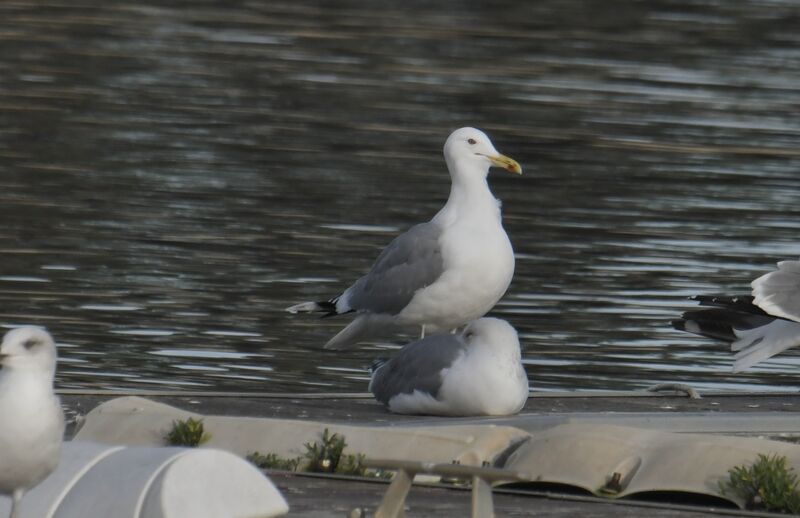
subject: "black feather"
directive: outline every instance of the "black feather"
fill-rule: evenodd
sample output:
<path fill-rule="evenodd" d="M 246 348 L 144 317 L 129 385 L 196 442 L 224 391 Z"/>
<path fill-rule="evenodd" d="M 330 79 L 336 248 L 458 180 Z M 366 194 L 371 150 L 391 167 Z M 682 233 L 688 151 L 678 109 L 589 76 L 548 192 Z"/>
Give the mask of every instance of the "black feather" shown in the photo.
<path fill-rule="evenodd" d="M 699 302 L 701 306 L 711 306 L 710 308 L 693 310 L 685 312 L 680 320 L 675 320 L 671 322 L 675 329 L 727 342 L 732 342 L 738 339 L 734 330 L 746 330 L 768 325 L 776 319 L 753 304 L 753 296 L 696 296 L 690 298 Z"/>
<path fill-rule="evenodd" d="M 740 312 L 768 316 L 770 316 L 759 307 L 753 304 L 754 297 L 746 295 L 742 296 L 703 295 L 691 296 L 689 300 L 694 300 L 699 302 L 701 306 L 710 306 L 724 308 Z"/>
<path fill-rule="evenodd" d="M 325 318 L 337 315 L 336 307 L 336 303 L 338 299 L 333 299 L 326 301 L 317 301 L 316 303 L 319 307 L 318 311 L 324 313 L 321 318 Z"/>
<path fill-rule="evenodd" d="M 313 311 L 317 312 L 322 313 L 321 318 L 329 318 L 329 317 L 355 312 L 352 309 L 342 313 L 338 313 L 336 306 L 339 299 L 337 296 L 336 298 L 326 301 L 318 301 L 314 303 L 319 307 Z"/>

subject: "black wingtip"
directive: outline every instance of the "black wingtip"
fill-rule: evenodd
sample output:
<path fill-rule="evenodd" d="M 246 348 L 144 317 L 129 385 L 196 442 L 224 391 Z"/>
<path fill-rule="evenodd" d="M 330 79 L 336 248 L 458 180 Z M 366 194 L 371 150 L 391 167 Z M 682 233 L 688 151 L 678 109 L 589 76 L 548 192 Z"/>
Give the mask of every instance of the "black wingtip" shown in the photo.
<path fill-rule="evenodd" d="M 673 320 L 670 322 L 673 328 L 680 331 L 686 331 L 686 321 L 682 319 L 678 320 Z"/>
<path fill-rule="evenodd" d="M 327 318 L 338 315 L 336 307 L 338 301 L 338 297 L 327 301 L 320 301 L 316 302 L 318 307 L 318 311 L 322 313 L 321 318 Z"/>

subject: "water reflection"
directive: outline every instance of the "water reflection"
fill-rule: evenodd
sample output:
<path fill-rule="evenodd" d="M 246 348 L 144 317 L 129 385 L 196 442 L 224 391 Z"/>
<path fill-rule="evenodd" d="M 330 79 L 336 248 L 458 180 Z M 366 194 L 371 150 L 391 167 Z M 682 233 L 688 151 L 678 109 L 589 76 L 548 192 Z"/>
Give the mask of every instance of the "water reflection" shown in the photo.
<path fill-rule="evenodd" d="M 3 47 L 0 80 L 0 325 L 36 323 L 48 326 L 64 347 L 57 380 L 62 387 L 159 387 L 278 391 L 365 390 L 366 366 L 390 346 L 377 344 L 344 354 L 319 349 L 345 322 L 292 317 L 281 310 L 291 303 L 336 293 L 359 275 L 394 234 L 433 215 L 447 196 L 448 184 L 440 147 L 451 129 L 468 123 L 482 128 L 527 170 L 522 178 L 491 177 L 492 189 L 504 202 L 506 227 L 517 252 L 517 271 L 511 290 L 493 313 L 511 321 L 520 331 L 534 387 L 545 389 L 624 389 L 665 381 L 687 381 L 701 388 L 778 389 L 797 385 L 799 354 L 790 354 L 734 377 L 729 353 L 719 347 L 670 330 L 669 324 L 693 293 L 740 290 L 777 260 L 798 256 L 798 134 L 800 40 L 793 5 L 776 2 L 614 2 L 599 9 L 587 2 L 503 2 L 489 8 L 455 1 L 409 8 L 395 3 L 325 5 L 314 2 L 275 2 L 169 8 L 155 3 L 39 4 L 23 1 L 0 4 Z"/>

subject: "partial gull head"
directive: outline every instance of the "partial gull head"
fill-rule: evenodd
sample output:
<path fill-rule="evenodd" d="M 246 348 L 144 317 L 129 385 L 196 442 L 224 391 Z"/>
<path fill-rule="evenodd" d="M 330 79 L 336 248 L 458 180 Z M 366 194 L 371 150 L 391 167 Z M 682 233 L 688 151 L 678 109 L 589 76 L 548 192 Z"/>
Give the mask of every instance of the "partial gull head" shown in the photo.
<path fill-rule="evenodd" d="M 57 358 L 56 346 L 50 334 L 43 329 L 31 326 L 26 326 L 13 329 L 5 334 L 0 347 L 0 363 L 3 367 L 3 372 L 14 371 L 27 371 L 33 373 L 39 373 L 50 378 L 51 382 L 54 375 Z"/>
<path fill-rule="evenodd" d="M 501 154 L 497 151 L 487 135 L 483 132 L 477 129 L 469 127 L 464 127 L 453 132 L 446 141 L 444 147 L 444 154 L 446 162 L 451 173 L 455 172 L 471 170 L 482 172 L 485 176 L 488 172 L 490 167 L 499 167 L 516 174 L 522 174 L 522 169 L 518 162 L 511 158 Z"/>
<path fill-rule="evenodd" d="M 800 261 L 783 261 L 778 263 L 778 269 L 761 276 L 751 283 L 751 295 L 731 296 L 710 295 L 691 298 L 710 308 L 686 311 L 679 320 L 673 321 L 673 326 L 677 329 L 730 343 L 731 350 L 735 353 L 733 369 L 734 373 L 747 369 L 788 349 L 800 345 Z"/>
<path fill-rule="evenodd" d="M 379 402 L 395 413 L 455 416 L 505 415 L 518 413 L 528 400 L 529 382 L 521 360 L 521 353 L 517 332 L 506 321 L 494 318 L 481 318 L 469 324 L 462 333 L 434 335 L 405 345 L 393 359 L 375 364 L 369 388 Z"/>
<path fill-rule="evenodd" d="M 4 337 L 0 346 L 0 427 L 0 494 L 12 497 L 11 517 L 16 518 L 23 494 L 47 477 L 58 465 L 64 429 L 64 419 L 59 400 L 52 390 L 57 356 L 55 343 L 49 333 L 38 327 L 25 326 L 11 330 Z"/>
<path fill-rule="evenodd" d="M 503 227 L 499 203 L 490 192 L 486 179 L 490 167 L 501 167 L 512 173 L 521 174 L 521 168 L 516 161 L 499 153 L 485 133 L 474 128 L 462 128 L 452 132 L 444 145 L 444 156 L 452 181 L 449 198 L 442 208 L 430 221 L 416 225 L 394 239 L 382 252 L 366 274 L 337 296 L 325 301 L 301 303 L 287 308 L 290 313 L 307 312 L 320 312 L 327 316 L 354 313 L 356 319 L 326 343 L 325 348 L 343 349 L 369 338 L 401 329 L 422 329 L 422 334 L 455 329 L 486 314 L 504 294 L 512 279 L 514 270 L 514 253 Z"/>

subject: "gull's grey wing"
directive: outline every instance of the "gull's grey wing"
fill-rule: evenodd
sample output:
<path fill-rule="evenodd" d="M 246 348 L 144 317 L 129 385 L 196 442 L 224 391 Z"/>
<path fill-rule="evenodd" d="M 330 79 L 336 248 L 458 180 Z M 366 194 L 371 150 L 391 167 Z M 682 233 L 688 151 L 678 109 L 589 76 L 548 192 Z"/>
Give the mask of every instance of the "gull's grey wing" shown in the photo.
<path fill-rule="evenodd" d="M 363 310 L 375 313 L 397 314 L 408 304 L 417 291 L 435 282 L 444 270 L 441 249 L 439 239 L 443 229 L 431 222 L 416 225 L 396 238 L 382 251 L 369 272 L 347 289 L 341 297 L 351 310 Z"/>
<path fill-rule="evenodd" d="M 393 397 L 399 394 L 410 394 L 417 390 L 427 393 L 436 398 L 442 383 L 441 371 L 452 365 L 467 347 L 467 343 L 461 335 L 442 334 L 431 336 L 408 344 L 393 358 L 378 368 L 373 374 L 369 388 L 377 400 L 385 404 Z"/>
<path fill-rule="evenodd" d="M 754 299 L 753 303 L 771 315 L 800 323 L 800 261 L 780 261 L 777 270 L 766 274 L 754 280 L 751 284 Z"/>

